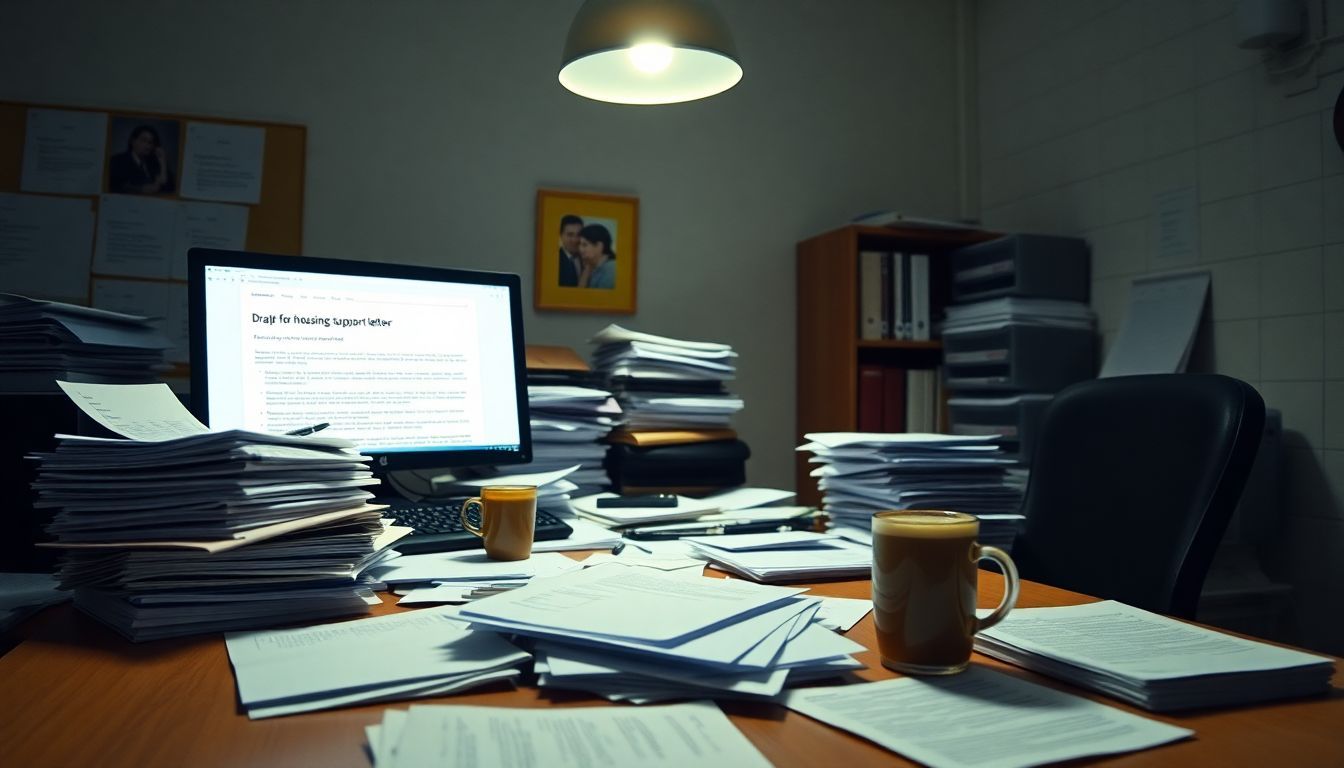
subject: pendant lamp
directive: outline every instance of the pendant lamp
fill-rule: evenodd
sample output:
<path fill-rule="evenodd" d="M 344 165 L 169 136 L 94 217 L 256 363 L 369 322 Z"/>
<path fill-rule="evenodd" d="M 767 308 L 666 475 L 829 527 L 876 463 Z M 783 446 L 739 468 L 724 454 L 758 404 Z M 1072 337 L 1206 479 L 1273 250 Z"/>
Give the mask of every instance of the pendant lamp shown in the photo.
<path fill-rule="evenodd" d="M 558 80 L 573 93 L 595 100 L 627 104 L 667 104 L 694 100 L 717 94 L 734 86 L 743 75 L 731 32 L 713 4 L 707 0 L 586 0 L 576 15 L 567 36 Z"/>

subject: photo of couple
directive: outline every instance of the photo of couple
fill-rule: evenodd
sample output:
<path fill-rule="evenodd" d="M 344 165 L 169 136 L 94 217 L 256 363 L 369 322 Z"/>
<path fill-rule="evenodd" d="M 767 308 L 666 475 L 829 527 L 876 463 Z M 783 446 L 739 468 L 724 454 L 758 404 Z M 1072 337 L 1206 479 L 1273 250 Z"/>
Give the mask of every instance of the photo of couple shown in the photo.
<path fill-rule="evenodd" d="M 616 255 L 613 249 L 613 228 L 597 222 L 587 223 L 578 215 L 567 213 L 561 216 L 559 238 L 558 286 L 603 289 L 614 289 L 616 285 Z"/>
<path fill-rule="evenodd" d="M 632 314 L 636 309 L 636 283 L 638 260 L 638 198 L 631 196 L 548 189 L 539 189 L 537 197 L 534 305 L 537 309 Z"/>

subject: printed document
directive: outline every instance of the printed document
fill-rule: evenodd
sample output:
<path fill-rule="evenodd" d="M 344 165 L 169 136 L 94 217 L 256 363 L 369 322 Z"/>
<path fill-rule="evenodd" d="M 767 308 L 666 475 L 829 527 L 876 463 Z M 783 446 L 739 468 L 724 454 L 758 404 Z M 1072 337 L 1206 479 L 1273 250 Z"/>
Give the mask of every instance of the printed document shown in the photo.
<path fill-rule="evenodd" d="M 974 666 L 957 675 L 925 678 L 907 677 L 870 683 L 792 690 L 784 700 L 786 706 L 814 719 L 855 734 L 932 768 L 1018 768 L 1089 756 L 1114 754 L 1153 747 L 1189 737 L 1193 731 L 1151 720 L 982 667 Z"/>
<path fill-rule="evenodd" d="M 207 433 L 211 431 L 191 414 L 167 385 L 162 383 L 130 385 L 76 383 L 57 381 L 58 385 L 83 412 L 100 424 L 113 432 L 129 439 L 143 441 L 160 441 Z"/>
<path fill-rule="evenodd" d="M 645 569 L 630 569 L 610 563 L 536 583 L 526 589 L 498 595 L 462 611 L 467 618 L 478 617 L 513 624 L 525 624 L 555 630 L 657 642 L 693 636 L 800 593 L 802 589 L 764 586 L 738 581 L 704 579 L 700 582 L 679 579 Z"/>
<path fill-rule="evenodd" d="M 767 768 L 770 764 L 713 703 L 698 702 L 643 708 L 613 707 L 549 709 L 523 709 L 465 706 L 412 706 L 394 750 L 393 766 L 460 765 L 544 765 L 548 768 L 587 768 L 591 766 L 637 765 L 643 768 L 716 768 Z M 377 752 L 380 758 L 388 754 L 387 744 L 380 744 Z M 377 767 L 388 768 L 381 760 Z"/>
<path fill-rule="evenodd" d="M 22 172 L 20 186 L 23 191 L 76 195 L 93 195 L 99 192 L 103 177 L 105 144 L 107 139 L 107 113 L 98 112 L 28 108 Z"/>

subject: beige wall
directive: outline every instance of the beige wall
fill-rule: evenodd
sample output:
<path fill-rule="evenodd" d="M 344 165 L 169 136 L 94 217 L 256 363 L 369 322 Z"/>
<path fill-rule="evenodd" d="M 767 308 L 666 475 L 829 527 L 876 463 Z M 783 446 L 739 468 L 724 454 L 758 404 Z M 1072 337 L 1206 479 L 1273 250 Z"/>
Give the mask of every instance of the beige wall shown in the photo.
<path fill-rule="evenodd" d="M 748 479 L 757 484 L 792 486 L 794 338 L 794 244 L 866 210 L 893 206 L 933 216 L 955 215 L 954 6 L 932 0 L 723 0 L 719 4 L 738 40 L 747 73 L 737 89 L 708 101 L 663 107 L 621 107 L 590 102 L 567 93 L 555 81 L 561 45 L 579 0 L 352 0 L 172 2 L 6 2 L 0 40 L 0 98 L 293 122 L 309 127 L 304 250 L 316 255 L 509 270 L 524 274 L 527 340 L 587 349 L 587 337 L 612 320 L 649 332 L 733 343 L 741 355 L 738 391 L 748 403 L 737 424 L 754 452 Z M 638 195 L 641 204 L 639 313 L 632 318 L 531 312 L 535 190 L 541 185 Z"/>
<path fill-rule="evenodd" d="M 1344 157 L 1330 133 L 1330 112 L 1344 82 L 1338 52 L 1327 52 L 1313 75 L 1287 83 L 1270 80 L 1258 53 L 1238 49 L 1233 0 L 982 0 L 978 7 L 979 97 L 982 206 L 987 227 L 1086 236 L 1093 248 L 1092 300 L 1107 345 L 1119 329 L 1130 282 L 1137 275 L 1198 268 L 1212 272 L 1212 300 L 1193 366 L 1242 378 L 1258 387 L 1268 406 L 1282 411 L 1284 425 L 1283 498 L 1284 538 L 1273 547 L 1273 575 L 1294 585 L 1302 643 L 1344 653 L 1344 619 L 1325 608 L 1344 603 L 1344 312 Z M 1172 267 L 1156 263 L 1153 242 L 1153 195 L 1188 185 L 1198 187 L 1200 251 L 1196 260 Z M 1325 18 L 1344 20 L 1344 3 L 1332 0 Z"/>

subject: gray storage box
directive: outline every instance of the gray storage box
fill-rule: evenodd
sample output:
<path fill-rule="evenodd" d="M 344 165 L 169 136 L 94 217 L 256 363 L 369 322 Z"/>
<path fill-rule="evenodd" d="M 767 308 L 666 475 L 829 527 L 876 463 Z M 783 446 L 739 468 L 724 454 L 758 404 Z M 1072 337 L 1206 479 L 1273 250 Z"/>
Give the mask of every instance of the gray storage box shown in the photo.
<path fill-rule="evenodd" d="M 1095 376 L 1095 333 L 1089 328 L 1078 328 L 1007 323 L 995 328 L 967 331 L 945 331 L 943 338 L 945 385 L 951 391 L 1055 392 L 1069 385 Z"/>
<path fill-rule="evenodd" d="M 1001 446 L 1010 453 L 1016 454 L 1020 463 L 1029 464 L 1035 447 L 1037 431 L 1042 416 L 1053 395 L 1029 393 L 994 397 L 955 397 L 948 400 L 949 418 L 949 433 L 957 435 L 998 435 L 1002 437 Z"/>
<path fill-rule="evenodd" d="M 952 277 L 952 301 L 960 303 L 1007 296 L 1046 298 L 1088 302 L 1090 252 L 1086 241 L 1077 238 L 1029 234 L 1015 234 L 985 242 L 960 248 L 950 254 Z"/>

